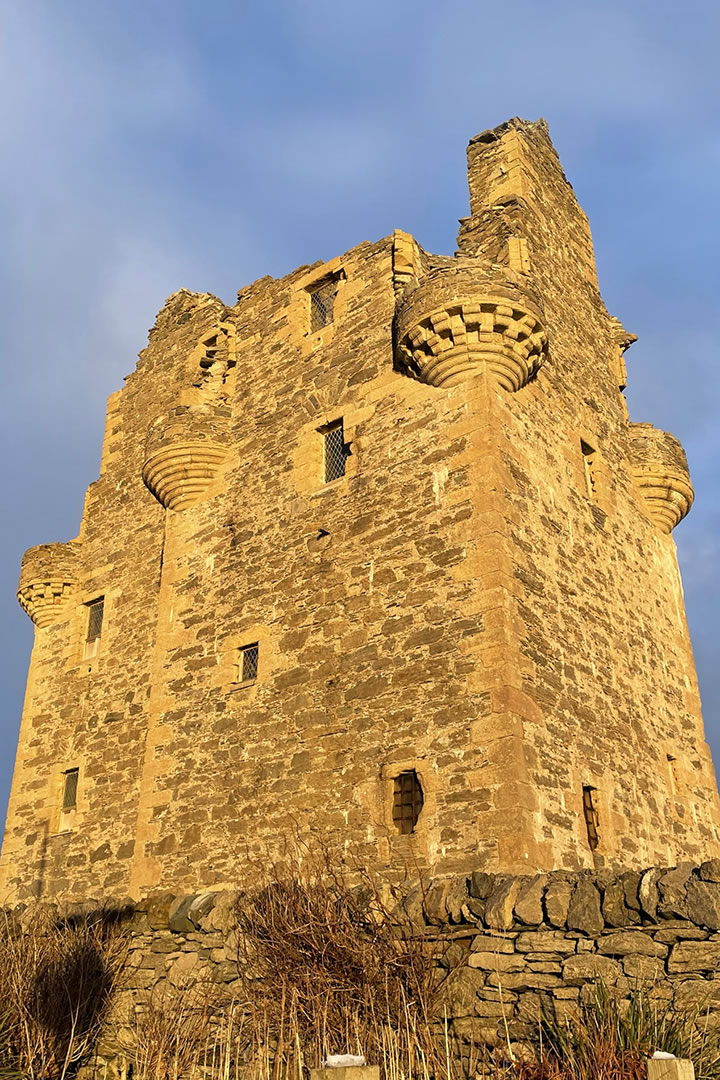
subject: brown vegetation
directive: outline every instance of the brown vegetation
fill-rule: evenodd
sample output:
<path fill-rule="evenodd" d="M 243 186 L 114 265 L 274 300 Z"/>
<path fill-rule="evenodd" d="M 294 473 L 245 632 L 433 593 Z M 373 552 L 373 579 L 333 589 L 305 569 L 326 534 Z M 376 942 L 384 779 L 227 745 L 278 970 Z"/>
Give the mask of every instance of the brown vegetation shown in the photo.
<path fill-rule="evenodd" d="M 4 916 L 0 931 L 0 1062 L 5 1076 L 22 1076 L 34 1080 L 64 1080 L 72 1075 L 91 1057 L 124 965 L 126 947 L 115 917 L 107 912 L 59 920 L 48 908 L 38 907 L 29 910 L 21 924 Z"/>
<path fill-rule="evenodd" d="M 200 1069 L 216 1080 L 238 1075 L 244 1055 L 244 1045 L 240 1045 L 244 1024 L 233 1002 L 226 1002 L 218 986 L 205 979 L 201 979 L 191 985 L 177 986 L 168 985 L 150 994 L 141 1012 L 136 1015 L 131 1041 L 125 1048 L 132 1063 L 134 1080 L 175 1080 L 196 1075 Z"/>
<path fill-rule="evenodd" d="M 412 923 L 387 889 L 381 889 L 372 877 L 354 868 L 362 883 L 350 888 L 342 868 L 327 852 L 313 853 L 296 849 L 284 863 L 272 865 L 270 879 L 261 890 L 242 892 L 236 906 L 242 998 L 247 1002 L 250 1035 L 260 1075 L 265 1078 L 295 1075 L 337 1053 L 363 1054 L 369 1062 L 382 1062 L 386 1076 L 437 1075 L 447 1068 L 445 1040 L 437 1037 L 443 1020 L 442 987 L 446 971 L 434 959 L 426 942 L 414 933 Z"/>
<path fill-rule="evenodd" d="M 540 1050 L 537 1058 L 517 1063 L 515 1071 L 518 1080 L 647 1080 L 647 1059 L 658 1049 L 693 1061 L 697 1080 L 716 1080 L 720 1075 L 720 1034 L 700 1008 L 678 1011 L 656 997 L 651 986 L 635 990 L 627 1002 L 617 998 L 602 982 L 597 982 L 594 999 L 582 1008 L 576 1020 L 563 1023 L 551 1018 L 542 1019 L 539 1030 Z"/>

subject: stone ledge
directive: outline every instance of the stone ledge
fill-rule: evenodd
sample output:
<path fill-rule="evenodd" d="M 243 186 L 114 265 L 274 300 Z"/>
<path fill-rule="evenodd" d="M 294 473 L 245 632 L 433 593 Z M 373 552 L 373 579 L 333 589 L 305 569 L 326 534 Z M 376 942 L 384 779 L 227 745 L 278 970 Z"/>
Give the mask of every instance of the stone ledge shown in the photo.
<path fill-rule="evenodd" d="M 469 874 L 436 878 L 409 888 L 396 890 L 397 912 L 425 937 L 478 938 L 476 949 L 488 951 L 491 942 L 516 941 L 518 951 L 575 951 L 558 947 L 558 943 L 588 938 L 605 940 L 599 951 L 607 955 L 622 955 L 630 951 L 647 956 L 664 956 L 666 946 L 682 940 L 703 941 L 720 929 L 720 859 L 710 859 L 698 866 L 689 864 L 663 868 L 651 867 L 643 870 L 555 871 L 522 877 L 474 871 Z M 230 925 L 232 909 L 241 893 L 232 889 L 210 890 L 189 894 L 158 892 L 141 899 L 71 902 L 56 910 L 71 914 L 97 910 L 122 910 L 134 922 L 148 930 L 168 930 L 173 933 L 223 931 Z M 652 931 L 660 945 L 628 947 L 633 939 Z"/>

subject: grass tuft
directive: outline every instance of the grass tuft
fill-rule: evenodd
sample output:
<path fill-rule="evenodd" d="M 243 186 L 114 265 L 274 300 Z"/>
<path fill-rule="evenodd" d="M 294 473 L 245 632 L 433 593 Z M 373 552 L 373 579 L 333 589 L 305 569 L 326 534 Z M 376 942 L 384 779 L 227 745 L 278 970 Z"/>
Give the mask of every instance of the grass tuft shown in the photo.
<path fill-rule="evenodd" d="M 697 1080 L 720 1080 L 720 1034 L 702 1008 L 677 1011 L 654 995 L 651 987 L 641 987 L 630 992 L 629 998 L 620 998 L 601 982 L 596 982 L 592 1002 L 581 1007 L 578 1018 L 562 1022 L 548 1015 L 540 1023 L 540 1054 L 536 1060 L 518 1062 L 515 1070 L 519 1080 L 646 1080 L 648 1058 L 656 1051 L 664 1051 L 693 1061 Z"/>

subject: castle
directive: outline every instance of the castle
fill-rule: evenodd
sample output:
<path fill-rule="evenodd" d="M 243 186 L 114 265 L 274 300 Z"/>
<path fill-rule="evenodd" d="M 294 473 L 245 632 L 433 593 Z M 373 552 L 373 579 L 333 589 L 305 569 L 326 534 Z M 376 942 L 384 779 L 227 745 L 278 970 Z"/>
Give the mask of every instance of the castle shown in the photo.
<path fill-rule="evenodd" d="M 606 309 L 599 293 L 589 226 L 564 175 L 544 123 L 515 120 L 473 138 L 468 149 L 470 216 L 462 219 L 456 256 L 432 255 L 403 231 L 280 278 L 263 278 L 240 290 L 236 305 L 180 289 L 162 308 L 134 373 L 109 401 L 100 476 L 89 488 L 78 539 L 31 548 L 23 558 L 18 597 L 36 628 L 0 869 L 3 897 L 119 896 L 224 885 L 243 853 L 270 854 L 289 831 L 341 842 L 388 871 L 410 861 L 442 874 L 470 866 L 519 874 L 543 869 L 668 864 L 720 854 L 718 793 L 707 749 L 672 532 L 694 498 L 682 447 L 670 434 L 627 418 L 623 353 L 634 339 Z"/>

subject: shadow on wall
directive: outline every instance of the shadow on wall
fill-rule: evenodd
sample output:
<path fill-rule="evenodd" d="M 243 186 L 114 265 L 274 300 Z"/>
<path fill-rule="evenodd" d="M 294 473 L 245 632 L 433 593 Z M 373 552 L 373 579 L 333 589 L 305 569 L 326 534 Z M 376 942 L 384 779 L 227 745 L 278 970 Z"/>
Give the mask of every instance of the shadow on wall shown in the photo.
<path fill-rule="evenodd" d="M 74 1075 L 94 1054 L 98 1037 L 104 1025 L 127 959 L 127 936 L 122 926 L 128 910 L 102 910 L 59 918 L 56 911 L 43 905 L 33 905 L 10 915 L 5 912 L 0 943 L 0 986 L 2 990 L 2 1024 L 0 1044 L 0 1070 L 3 1074 L 48 1080 L 63 1080 Z"/>

